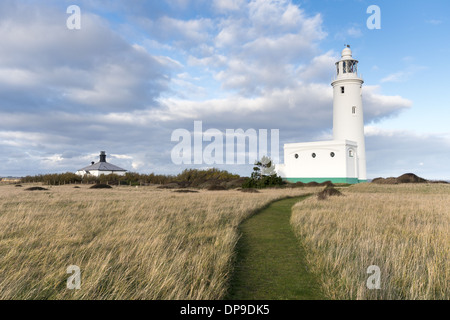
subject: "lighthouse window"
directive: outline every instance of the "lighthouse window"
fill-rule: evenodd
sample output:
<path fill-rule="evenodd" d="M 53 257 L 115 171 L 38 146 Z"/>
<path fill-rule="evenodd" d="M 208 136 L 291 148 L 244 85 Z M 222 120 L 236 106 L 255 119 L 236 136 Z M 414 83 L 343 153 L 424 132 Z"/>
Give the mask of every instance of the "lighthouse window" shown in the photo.
<path fill-rule="evenodd" d="M 345 87 L 341 87 L 341 94 L 344 94 L 345 92 Z"/>
<path fill-rule="evenodd" d="M 349 61 L 348 66 L 348 73 L 353 73 L 354 71 L 354 61 Z"/>
<path fill-rule="evenodd" d="M 355 115 L 356 115 L 356 106 L 353 106 L 352 109 L 352 114 Z"/>
<path fill-rule="evenodd" d="M 299 155 L 297 154 L 295 154 L 295 159 L 298 159 L 299 157 Z"/>
<path fill-rule="evenodd" d="M 333 152 L 331 152 L 330 155 L 333 159 L 335 157 L 335 153 Z"/>
<path fill-rule="evenodd" d="M 316 158 L 317 154 L 316 156 L 316 153 L 313 153 L 312 156 L 314 158 Z"/>
<path fill-rule="evenodd" d="M 354 157 L 354 155 L 353 150 L 349 150 L 349 157 Z"/>
<path fill-rule="evenodd" d="M 357 73 L 357 62 L 353 60 L 348 60 L 350 61 L 344 61 L 343 64 L 343 72 L 346 73 Z"/>

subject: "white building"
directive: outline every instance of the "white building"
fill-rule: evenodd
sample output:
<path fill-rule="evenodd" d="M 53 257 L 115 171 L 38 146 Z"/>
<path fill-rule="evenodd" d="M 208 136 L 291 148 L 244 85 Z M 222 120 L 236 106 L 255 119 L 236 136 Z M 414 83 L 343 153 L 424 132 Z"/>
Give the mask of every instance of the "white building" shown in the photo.
<path fill-rule="evenodd" d="M 290 182 L 319 182 L 331 181 L 335 183 L 358 183 L 367 181 L 363 114 L 362 95 L 362 86 L 364 82 L 357 72 L 358 61 L 353 59 L 351 50 L 348 45 L 342 52 L 342 59 L 336 63 L 336 79 L 332 82 L 333 90 L 333 141 L 285 144 L 284 149 L 284 164 L 277 165 L 277 172 L 281 177 Z"/>
<path fill-rule="evenodd" d="M 78 170 L 75 174 L 82 176 L 87 175 L 99 177 L 101 175 L 105 175 L 114 174 L 122 176 L 128 171 L 110 163 L 106 162 L 106 155 L 105 151 L 101 151 L 100 156 L 100 161 L 96 163 L 92 162 L 90 166 Z"/>

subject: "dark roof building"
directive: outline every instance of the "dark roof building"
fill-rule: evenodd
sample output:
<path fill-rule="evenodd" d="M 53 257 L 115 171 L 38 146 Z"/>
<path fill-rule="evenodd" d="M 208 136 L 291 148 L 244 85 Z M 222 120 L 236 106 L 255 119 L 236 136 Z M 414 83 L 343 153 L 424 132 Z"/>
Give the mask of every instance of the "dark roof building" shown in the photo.
<path fill-rule="evenodd" d="M 81 175 L 86 175 L 99 176 L 103 174 L 105 175 L 112 174 L 123 175 L 128 171 L 124 169 L 110 163 L 106 162 L 106 155 L 105 151 L 101 151 L 100 156 L 100 161 L 96 163 L 94 163 L 93 161 L 91 165 L 84 168 L 78 170 L 76 174 Z"/>

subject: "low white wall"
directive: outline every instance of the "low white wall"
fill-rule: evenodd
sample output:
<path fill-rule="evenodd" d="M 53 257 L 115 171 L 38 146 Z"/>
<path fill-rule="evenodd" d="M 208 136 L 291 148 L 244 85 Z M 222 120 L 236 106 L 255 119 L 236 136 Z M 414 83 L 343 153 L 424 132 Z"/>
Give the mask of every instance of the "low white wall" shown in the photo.
<path fill-rule="evenodd" d="M 326 141 L 322 142 L 301 143 L 293 144 L 286 144 L 284 147 L 284 166 L 282 165 L 277 167 L 280 175 L 284 178 L 357 178 L 356 161 L 355 163 L 357 148 L 356 143 L 348 141 Z M 354 149 L 354 157 L 350 159 L 348 149 Z"/>

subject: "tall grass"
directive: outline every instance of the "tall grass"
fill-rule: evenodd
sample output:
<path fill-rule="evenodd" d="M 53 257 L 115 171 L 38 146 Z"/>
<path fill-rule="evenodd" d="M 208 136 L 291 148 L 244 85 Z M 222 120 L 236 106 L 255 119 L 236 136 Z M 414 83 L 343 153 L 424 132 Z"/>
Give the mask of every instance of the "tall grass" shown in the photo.
<path fill-rule="evenodd" d="M 49 191 L 29 192 L 10 186 L 0 186 L 0 299 L 220 299 L 226 294 L 229 278 L 232 271 L 234 250 L 238 237 L 237 226 L 247 217 L 270 202 L 288 196 L 298 196 L 312 191 L 308 189 L 264 190 L 256 194 L 246 194 L 236 191 L 203 191 L 193 194 L 180 194 L 148 187 L 140 188 L 121 187 L 107 190 L 91 190 L 84 186 L 77 190 L 69 186 L 53 187 Z M 68 290 L 65 283 L 70 275 L 65 271 L 69 265 L 78 265 L 81 270 L 81 290 Z"/>
<path fill-rule="evenodd" d="M 450 186 L 425 184 L 415 185 L 381 185 L 361 184 L 344 191 L 344 197 L 331 197 L 324 201 L 319 201 L 315 196 L 294 206 L 291 222 L 297 234 L 304 242 L 308 252 L 308 260 L 314 272 L 320 275 L 323 289 L 331 299 L 449 299 L 450 259 Z M 366 285 L 367 280 L 371 275 L 366 273 L 370 265 L 375 265 L 381 268 L 381 290 L 369 290 Z"/>

